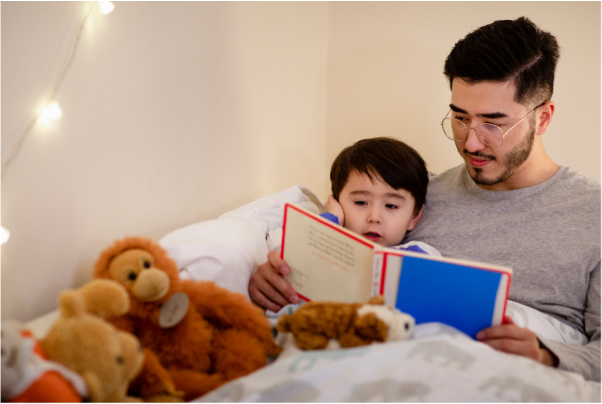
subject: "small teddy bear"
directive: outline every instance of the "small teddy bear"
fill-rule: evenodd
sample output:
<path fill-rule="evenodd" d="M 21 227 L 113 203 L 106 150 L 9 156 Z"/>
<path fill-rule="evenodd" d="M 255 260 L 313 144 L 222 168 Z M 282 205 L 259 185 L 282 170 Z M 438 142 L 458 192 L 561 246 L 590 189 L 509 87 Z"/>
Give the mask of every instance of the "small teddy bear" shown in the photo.
<path fill-rule="evenodd" d="M 106 280 L 95 280 L 76 291 L 63 291 L 59 297 L 60 318 L 55 322 L 40 343 L 49 360 L 57 362 L 72 370 L 82 376 L 87 386 L 89 399 L 94 402 L 109 402 L 140 401 L 127 395 L 128 387 L 141 368 L 144 358 L 139 342 L 133 335 L 118 330 L 103 318 L 124 314 L 129 308 L 129 297 L 125 289 L 117 283 Z"/>
<path fill-rule="evenodd" d="M 142 370 L 130 389 L 146 400 L 174 400 L 183 391 L 186 402 L 192 400 L 235 378 L 245 375 L 266 365 L 268 356 L 279 353 L 282 349 L 275 344 L 269 323 L 261 310 L 240 294 L 231 292 L 208 281 L 180 280 L 178 267 L 158 243 L 146 238 L 128 237 L 113 244 L 102 252 L 94 268 L 94 277 L 108 279 L 119 283 L 125 287 L 129 293 L 131 307 L 128 313 L 111 321 L 120 329 L 134 334 L 139 338 L 147 356 Z"/>
<path fill-rule="evenodd" d="M 277 325 L 278 331 L 284 333 L 292 333 L 297 347 L 302 350 L 325 349 L 331 340 L 339 341 L 340 347 L 345 348 L 367 345 L 376 342 L 395 341 L 407 339 L 411 335 L 415 322 L 413 317 L 396 309 L 392 309 L 383 305 L 384 301 L 383 296 L 376 296 L 366 304 L 354 303 L 310 302 L 302 306 L 291 315 L 285 315 L 280 318 Z"/>

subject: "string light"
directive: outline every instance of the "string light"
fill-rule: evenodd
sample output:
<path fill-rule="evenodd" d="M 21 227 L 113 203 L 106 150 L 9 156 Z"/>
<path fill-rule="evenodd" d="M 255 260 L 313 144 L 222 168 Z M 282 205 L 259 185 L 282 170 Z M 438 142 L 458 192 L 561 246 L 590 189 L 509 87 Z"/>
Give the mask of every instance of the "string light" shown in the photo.
<path fill-rule="evenodd" d="M 104 15 L 108 14 L 114 10 L 115 6 L 112 1 L 99 1 L 98 4 L 99 9 L 100 13 Z"/>
<path fill-rule="evenodd" d="M 8 240 L 10 236 L 10 232 L 3 227 L 0 227 L 0 245 L 5 244 Z"/>
<path fill-rule="evenodd" d="M 96 4 L 92 2 L 85 15 L 78 29 L 72 48 L 65 65 L 54 86 L 51 94 L 45 108 L 37 115 L 34 118 L 24 131 L 18 138 L 13 148 L 7 157 L 2 163 L 2 167 L 0 176 L 4 177 L 9 167 L 16 156 L 19 152 L 25 140 L 30 132 L 33 128 L 36 122 L 47 124 L 51 121 L 59 119 L 62 115 L 62 111 L 56 101 L 56 97 L 63 81 L 75 57 L 83 29 L 87 20 Z M 97 4 L 99 11 L 103 15 L 112 12 L 115 6 L 111 1 L 99 1 Z"/>
<path fill-rule="evenodd" d="M 52 100 L 43 110 L 40 115 L 38 119 L 41 123 L 46 124 L 51 121 L 60 119 L 62 116 L 62 111 L 59 106 L 58 102 Z"/>
<path fill-rule="evenodd" d="M 13 160 L 20 150 L 25 140 L 36 122 L 46 124 L 52 121 L 60 119 L 63 113 L 58 103 L 55 99 L 62 83 L 75 57 L 84 26 L 93 9 L 93 3 L 88 9 L 79 27 L 70 53 L 66 63 L 54 86 L 50 97 L 45 107 L 31 122 L 25 130 L 19 137 L 13 148 L 7 158 L 3 162 L 0 177 L 4 176 Z M 98 6 L 99 12 L 104 15 L 108 14 L 114 10 L 115 6 L 111 1 L 99 1 Z M 10 237 L 10 232 L 5 228 L 0 226 L 0 245 L 5 244 Z"/>

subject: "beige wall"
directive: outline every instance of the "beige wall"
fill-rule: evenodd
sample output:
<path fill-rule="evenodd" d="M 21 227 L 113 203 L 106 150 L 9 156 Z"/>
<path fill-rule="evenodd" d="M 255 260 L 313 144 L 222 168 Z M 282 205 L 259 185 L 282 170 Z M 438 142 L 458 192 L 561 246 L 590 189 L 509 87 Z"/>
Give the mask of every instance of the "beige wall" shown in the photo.
<path fill-rule="evenodd" d="M 2 178 L 2 224 L 12 232 L 9 242 L 2 246 L 2 317 L 26 320 L 52 310 L 60 289 L 78 286 L 90 280 L 92 267 L 99 252 L 115 239 L 130 235 L 148 236 L 156 239 L 179 227 L 211 218 L 253 200 L 299 183 L 316 190 L 327 189 L 325 148 L 327 35 L 327 3 L 304 3 L 118 2 L 113 13 L 105 16 L 95 13 L 83 33 L 78 53 L 57 98 L 65 115 L 47 128 L 35 127 L 17 159 Z M 87 4 L 66 2 L 2 3 L 2 159 L 35 112 L 36 102 L 48 96 L 57 71 L 48 70 L 61 64 Z"/>
<path fill-rule="evenodd" d="M 341 148 L 364 137 L 394 136 L 415 147 L 424 157 L 430 170 L 439 173 L 462 162 L 453 143 L 444 137 L 439 124 L 447 112 L 450 101 L 450 89 L 442 73 L 445 58 L 456 42 L 472 30 L 498 19 L 514 19 L 523 15 L 556 36 L 562 48 L 556 75 L 554 99 L 557 107 L 553 121 L 543 140 L 550 157 L 559 164 L 570 166 L 600 182 L 600 98 L 600 2 L 336 2 L 329 5 L 328 131 L 327 159 L 333 159 Z"/>
<path fill-rule="evenodd" d="M 441 73 L 444 58 L 457 40 L 471 30 L 496 19 L 526 15 L 557 36 L 563 48 L 556 81 L 557 114 L 543 141 L 552 158 L 600 181 L 600 3 L 387 2 L 383 3 L 337 2 L 222 2 L 117 2 L 115 11 L 107 16 L 93 14 L 82 35 L 78 53 L 57 97 L 65 116 L 48 127 L 35 126 L 11 168 L 2 174 L 2 225 L 11 231 L 11 239 L 2 248 L 2 317 L 27 320 L 54 309 L 59 290 L 79 286 L 91 279 L 91 268 L 99 252 L 113 240 L 130 234 L 159 238 L 171 230 L 216 216 L 257 198 L 298 183 L 311 189 L 322 198 L 327 197 L 329 165 L 341 148 L 363 137 L 389 135 L 407 141 L 422 153 L 432 171 L 439 172 L 460 163 L 452 144 L 443 137 L 438 123 L 446 112 L 450 92 Z M 1 2 L 2 101 L 2 160 L 50 93 L 88 2 Z"/>

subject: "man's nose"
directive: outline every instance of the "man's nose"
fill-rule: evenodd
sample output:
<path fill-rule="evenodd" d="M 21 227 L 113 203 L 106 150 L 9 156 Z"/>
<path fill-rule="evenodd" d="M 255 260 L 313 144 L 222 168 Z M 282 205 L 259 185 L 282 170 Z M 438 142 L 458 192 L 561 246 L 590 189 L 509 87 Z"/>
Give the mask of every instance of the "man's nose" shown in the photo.
<path fill-rule="evenodd" d="M 467 151 L 472 152 L 483 150 L 486 146 L 481 140 L 478 136 L 476 128 L 468 128 L 468 131 L 464 146 Z"/>

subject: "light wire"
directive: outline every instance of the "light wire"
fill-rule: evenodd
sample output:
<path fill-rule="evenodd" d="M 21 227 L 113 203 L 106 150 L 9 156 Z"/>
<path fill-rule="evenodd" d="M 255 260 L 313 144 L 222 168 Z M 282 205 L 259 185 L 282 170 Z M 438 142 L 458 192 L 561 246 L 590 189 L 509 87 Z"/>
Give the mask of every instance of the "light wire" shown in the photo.
<path fill-rule="evenodd" d="M 50 97 L 46 105 L 53 101 L 57 95 L 62 83 L 74 60 L 85 24 L 93 9 L 96 2 L 92 2 L 86 13 L 78 29 L 73 45 L 69 54 L 68 61 L 58 77 Z M 25 130 L 19 137 L 18 140 L 8 156 L 2 165 L 0 178 L 3 178 L 14 159 L 18 154 L 30 132 L 40 116 L 43 112 L 43 110 L 37 114 Z"/>

